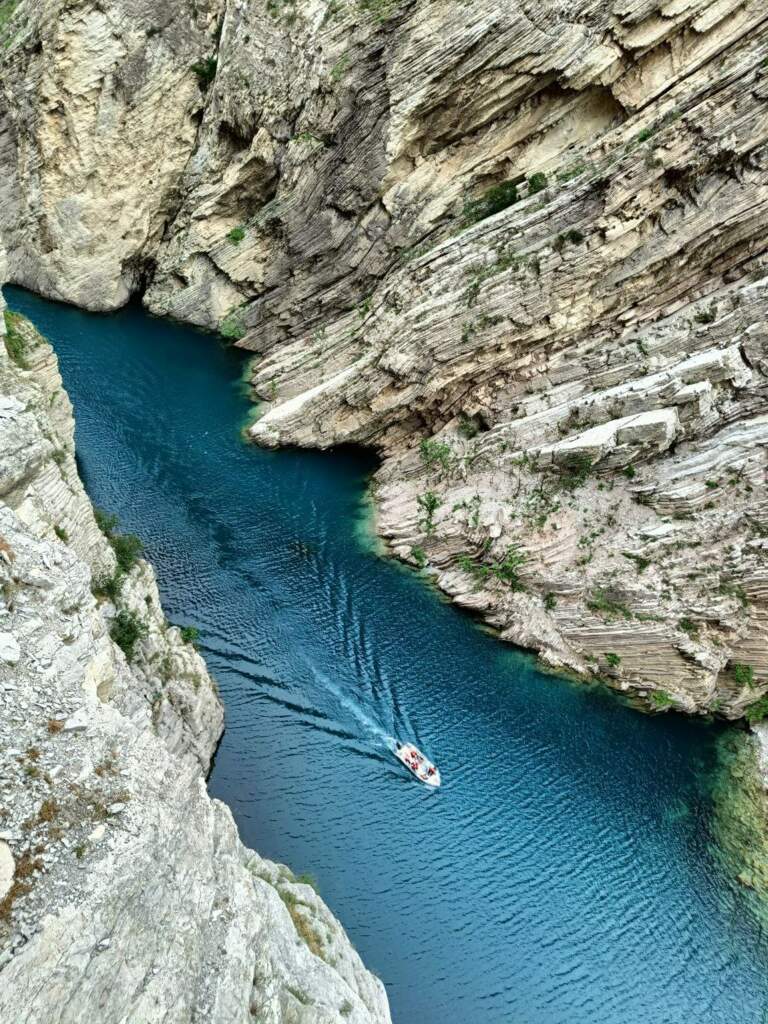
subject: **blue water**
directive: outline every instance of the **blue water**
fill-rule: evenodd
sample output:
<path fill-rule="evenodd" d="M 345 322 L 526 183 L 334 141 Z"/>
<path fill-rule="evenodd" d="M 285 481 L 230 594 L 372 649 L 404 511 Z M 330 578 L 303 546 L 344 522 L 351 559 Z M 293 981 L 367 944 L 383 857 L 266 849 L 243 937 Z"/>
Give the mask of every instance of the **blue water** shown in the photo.
<path fill-rule="evenodd" d="M 243 360 L 209 336 L 148 317 L 135 307 L 109 317 L 92 316 L 9 288 L 10 305 L 27 314 L 54 343 L 77 416 L 77 446 L 82 476 L 95 504 L 119 514 L 123 528 L 140 534 L 156 570 L 170 620 L 200 627 L 203 652 L 222 689 L 228 724 L 210 783 L 211 792 L 231 804 L 246 843 L 302 872 L 310 871 L 366 961 L 385 981 L 397 1024 L 725 1024 L 761 1024 L 768 999 L 766 948 L 740 894 L 722 874 L 711 854 L 709 782 L 716 730 L 674 716 L 642 717 L 604 693 L 541 675 L 530 660 L 487 636 L 406 570 L 377 557 L 366 538 L 364 488 L 374 462 L 363 453 L 268 453 L 243 445 L 238 432 L 249 408 L 239 383 Z M 405 775 L 386 748 L 389 735 L 414 739 L 441 766 L 445 786 L 434 794 Z"/>

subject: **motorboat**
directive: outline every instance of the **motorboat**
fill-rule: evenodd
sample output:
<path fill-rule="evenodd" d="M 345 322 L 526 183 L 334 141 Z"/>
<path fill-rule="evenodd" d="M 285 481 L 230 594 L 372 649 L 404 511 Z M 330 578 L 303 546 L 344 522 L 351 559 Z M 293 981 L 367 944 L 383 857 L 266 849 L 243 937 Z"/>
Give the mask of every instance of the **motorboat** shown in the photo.
<path fill-rule="evenodd" d="M 409 770 L 417 779 L 426 785 L 435 788 L 441 785 L 440 773 L 436 766 L 413 744 L 396 742 L 394 750 L 395 755 Z"/>

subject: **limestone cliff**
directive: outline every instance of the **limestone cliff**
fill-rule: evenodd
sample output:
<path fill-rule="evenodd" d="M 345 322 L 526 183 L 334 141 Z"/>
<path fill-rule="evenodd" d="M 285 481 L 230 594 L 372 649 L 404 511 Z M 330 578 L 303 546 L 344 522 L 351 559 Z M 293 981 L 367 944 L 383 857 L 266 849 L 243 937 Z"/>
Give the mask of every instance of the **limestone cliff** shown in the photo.
<path fill-rule="evenodd" d="M 94 1021 L 179 1022 L 389 1022 L 384 986 L 367 972 L 343 931 L 311 886 L 242 846 L 229 810 L 207 795 L 204 776 L 222 729 L 222 708 L 201 657 L 163 617 L 152 571 L 111 528 L 109 540 L 101 531 L 78 478 L 74 459 L 72 414 L 50 345 L 21 317 L 9 314 L 0 332 L 0 866 L 0 1019 L 18 1024 Z"/>
<path fill-rule="evenodd" d="M 251 431 L 258 443 L 325 446 L 351 441 L 376 446 L 385 459 L 375 485 L 381 531 L 397 555 L 427 569 L 441 588 L 497 626 L 503 637 L 535 649 L 545 661 L 647 696 L 655 708 L 756 717 L 768 684 L 766 529 L 766 321 L 768 16 L 763 0 L 588 0 L 438 5 L 427 0 L 232 0 L 156 5 L 134 0 L 19 0 L 0 27 L 5 39 L 0 106 L 0 231 L 9 248 L 13 280 L 92 308 L 111 307 L 142 286 L 149 309 L 220 330 L 257 354 L 252 380 L 264 414 Z"/>

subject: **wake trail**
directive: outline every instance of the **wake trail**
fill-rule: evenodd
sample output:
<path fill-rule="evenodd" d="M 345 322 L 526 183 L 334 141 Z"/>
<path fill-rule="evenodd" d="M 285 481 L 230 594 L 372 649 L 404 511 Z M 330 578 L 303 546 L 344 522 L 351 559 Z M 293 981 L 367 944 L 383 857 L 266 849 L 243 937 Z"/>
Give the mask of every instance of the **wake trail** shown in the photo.
<path fill-rule="evenodd" d="M 322 672 L 314 668 L 310 668 L 313 674 L 334 697 L 343 710 L 351 715 L 367 734 L 393 751 L 396 743 L 395 737 L 388 733 L 377 720 L 364 710 L 360 703 L 349 696 L 330 678 Z"/>

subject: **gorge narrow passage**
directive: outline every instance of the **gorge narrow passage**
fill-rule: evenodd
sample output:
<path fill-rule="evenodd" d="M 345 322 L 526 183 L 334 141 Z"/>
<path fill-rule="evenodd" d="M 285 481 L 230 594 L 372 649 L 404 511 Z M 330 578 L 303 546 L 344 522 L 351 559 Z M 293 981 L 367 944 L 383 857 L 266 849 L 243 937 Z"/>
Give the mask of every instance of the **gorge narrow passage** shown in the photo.
<path fill-rule="evenodd" d="M 221 688 L 227 709 L 227 728 L 210 781 L 211 792 L 231 805 L 245 843 L 301 872 L 310 872 L 370 968 L 385 981 L 397 1024 L 636 1024 L 640 1022 L 760 1024 L 768 1001 L 767 946 L 739 888 L 727 879 L 712 850 L 710 784 L 719 729 L 672 715 L 644 718 L 601 691 L 544 676 L 529 658 L 488 637 L 409 572 L 377 556 L 366 530 L 365 484 L 374 462 L 365 453 L 266 452 L 243 445 L 238 433 L 249 408 L 240 383 L 242 359 L 207 335 L 149 317 L 135 306 L 108 317 L 87 314 L 8 288 L 9 306 L 28 315 L 54 345 L 75 410 L 80 471 L 94 504 L 119 515 L 122 528 L 140 535 L 159 578 L 164 605 L 175 622 L 199 627 L 202 651 Z M 389 735 L 414 740 L 441 768 L 445 785 L 434 794 L 411 779 L 386 749 Z"/>

